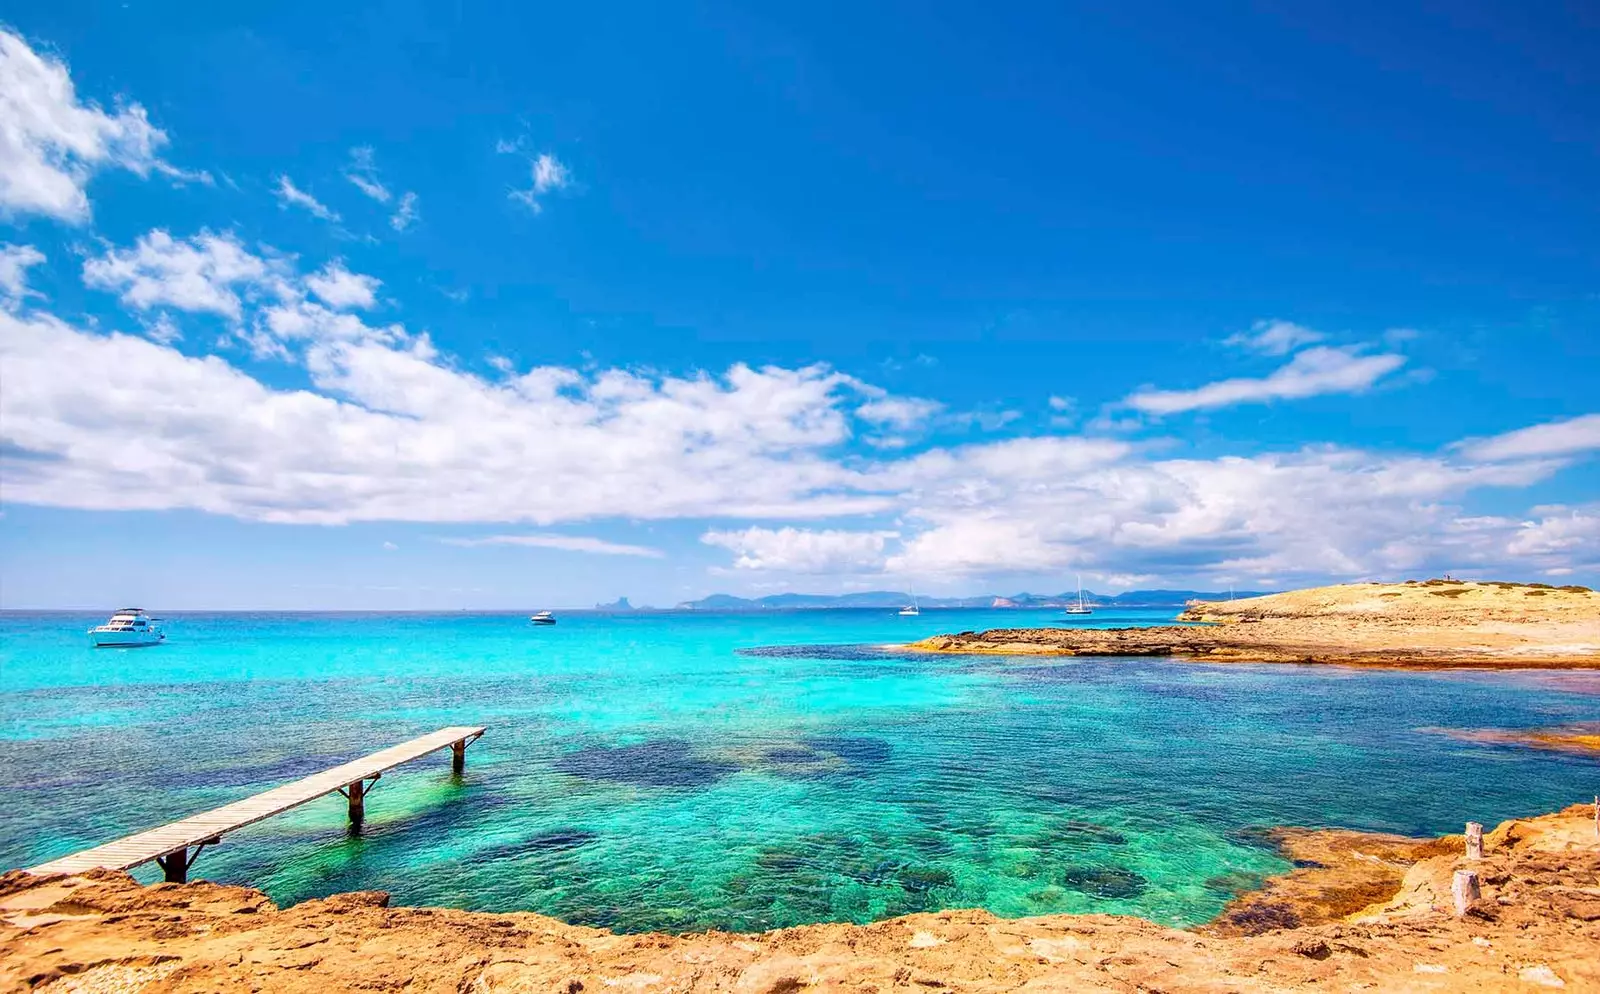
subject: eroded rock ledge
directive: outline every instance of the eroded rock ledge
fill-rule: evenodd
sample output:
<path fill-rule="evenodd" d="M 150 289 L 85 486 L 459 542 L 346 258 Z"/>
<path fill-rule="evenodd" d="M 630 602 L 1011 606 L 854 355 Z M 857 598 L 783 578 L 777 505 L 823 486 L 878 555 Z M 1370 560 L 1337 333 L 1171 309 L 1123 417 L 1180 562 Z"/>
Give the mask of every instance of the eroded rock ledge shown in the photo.
<path fill-rule="evenodd" d="M 936 636 L 910 645 L 922 651 L 1016 655 L 1164 656 L 1218 662 L 1318 663 L 1427 669 L 1459 667 L 1600 669 L 1600 596 L 1584 588 L 1426 580 L 1399 584 L 1352 584 L 1295 591 L 1234 601 L 1194 603 L 1177 619 L 1201 624 L 1109 629 L 1071 628 L 1007 629 Z"/>
<path fill-rule="evenodd" d="M 221 992 L 447 991 L 471 994 L 598 991 L 889 991 L 1110 990 L 1215 991 L 1600 989 L 1600 849 L 1589 804 L 1501 826 L 1486 837 L 1486 858 L 1468 864 L 1459 837 L 1423 840 L 1336 831 L 1283 830 L 1279 839 L 1301 867 L 1237 901 L 1213 924 L 1186 932 L 1123 916 L 1060 916 L 1005 921 L 978 910 L 922 914 L 866 925 L 821 924 L 760 934 L 622 935 L 567 925 L 536 914 L 495 914 L 390 906 L 382 892 L 352 893 L 279 909 L 257 890 L 203 883 L 141 887 L 123 873 L 37 878 L 16 870 L 0 878 L 0 988 L 66 994 L 70 991 Z M 1457 918 L 1450 907 L 1449 880 L 1455 868 L 1471 865 L 1481 874 L 1484 897 L 1468 916 Z"/>

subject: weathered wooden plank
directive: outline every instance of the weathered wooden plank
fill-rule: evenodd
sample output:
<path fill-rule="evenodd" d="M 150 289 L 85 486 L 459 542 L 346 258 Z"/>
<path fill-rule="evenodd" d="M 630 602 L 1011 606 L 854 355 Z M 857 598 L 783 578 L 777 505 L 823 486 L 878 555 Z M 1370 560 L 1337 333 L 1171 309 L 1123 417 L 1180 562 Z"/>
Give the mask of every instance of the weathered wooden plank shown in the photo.
<path fill-rule="evenodd" d="M 126 869 L 232 831 L 306 803 L 463 740 L 478 738 L 486 730 L 482 727 L 462 726 L 446 728 L 219 808 L 32 867 L 30 873 L 80 873 L 93 868 Z"/>

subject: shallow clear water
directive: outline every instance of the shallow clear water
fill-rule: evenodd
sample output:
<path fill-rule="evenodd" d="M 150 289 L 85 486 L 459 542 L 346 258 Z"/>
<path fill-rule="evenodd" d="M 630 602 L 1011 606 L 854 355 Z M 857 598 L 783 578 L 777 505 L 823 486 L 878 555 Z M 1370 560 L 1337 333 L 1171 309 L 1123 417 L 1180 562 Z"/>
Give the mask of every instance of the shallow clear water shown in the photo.
<path fill-rule="evenodd" d="M 490 733 L 469 750 L 466 775 L 453 779 L 445 752 L 386 774 L 368 801 L 365 831 L 350 836 L 337 795 L 235 833 L 202 857 L 197 876 L 258 886 L 283 903 L 348 889 L 386 888 L 399 903 L 542 911 L 570 921 L 630 930 L 755 929 L 824 920 L 864 921 L 918 910 L 981 906 L 1004 916 L 1103 910 L 1186 924 L 1210 918 L 1233 893 L 1286 866 L 1260 839 L 1260 826 L 1313 823 L 1430 834 L 1553 808 L 1592 794 L 1597 764 L 1554 753 L 1460 742 L 1418 728 L 1536 726 L 1600 718 L 1600 699 L 1565 674 L 1416 674 L 1276 666 L 1206 666 L 1154 660 L 1033 660 L 904 655 L 872 647 L 944 631 L 1082 622 L 1051 612 L 928 611 L 915 620 L 876 610 L 741 614 L 567 615 L 547 629 L 510 615 L 186 615 L 168 620 L 169 644 L 149 650 L 88 650 L 81 633 L 101 616 L 0 614 L 0 866 L 26 865 L 218 805 L 447 724 L 487 724 Z M 1096 613 L 1087 624 L 1158 623 L 1172 611 Z"/>

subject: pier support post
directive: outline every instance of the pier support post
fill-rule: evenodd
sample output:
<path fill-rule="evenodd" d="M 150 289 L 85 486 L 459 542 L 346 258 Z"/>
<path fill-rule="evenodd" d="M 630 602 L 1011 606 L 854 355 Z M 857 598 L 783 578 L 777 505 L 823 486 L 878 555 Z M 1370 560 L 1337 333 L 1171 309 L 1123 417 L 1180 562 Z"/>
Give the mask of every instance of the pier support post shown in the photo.
<path fill-rule="evenodd" d="M 1456 917 L 1463 916 L 1480 897 L 1479 877 L 1476 871 L 1468 870 L 1457 870 L 1454 874 L 1452 885 L 1452 893 Z"/>
<path fill-rule="evenodd" d="M 364 800 L 366 785 L 364 780 L 358 780 L 351 783 L 347 789 L 349 820 L 353 826 L 359 827 L 364 819 Z"/>
<path fill-rule="evenodd" d="M 465 752 L 467 742 L 463 739 L 452 744 L 452 774 L 459 775 L 464 772 Z"/>
<path fill-rule="evenodd" d="M 164 882 L 181 884 L 186 883 L 187 871 L 191 863 L 188 849 L 184 848 L 156 858 L 156 862 L 164 872 Z"/>
<path fill-rule="evenodd" d="M 1483 824 L 1474 822 L 1467 822 L 1465 829 L 1465 844 L 1466 858 L 1475 860 L 1483 858 Z"/>

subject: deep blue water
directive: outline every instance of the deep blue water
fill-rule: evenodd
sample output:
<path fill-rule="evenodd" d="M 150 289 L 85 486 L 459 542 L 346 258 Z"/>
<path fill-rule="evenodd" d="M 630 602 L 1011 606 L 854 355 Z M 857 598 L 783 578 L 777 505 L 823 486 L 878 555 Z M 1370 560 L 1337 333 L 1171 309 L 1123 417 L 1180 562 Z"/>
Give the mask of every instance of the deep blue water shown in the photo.
<path fill-rule="evenodd" d="M 1252 830 L 1275 824 L 1335 825 L 1428 834 L 1550 809 L 1592 795 L 1598 764 L 1556 753 L 1469 743 L 1418 729 L 1540 726 L 1600 718 L 1600 700 L 1578 675 L 1374 672 L 1291 666 L 1213 666 L 1156 660 L 1030 659 L 909 655 L 880 647 L 940 632 L 1025 625 L 1158 623 L 1171 611 L 1130 611 L 1071 621 L 1054 612 L 928 610 L 915 620 L 884 611 L 810 611 L 749 614 L 570 614 L 548 629 L 505 614 L 185 614 L 168 617 L 169 644 L 148 650 L 89 650 L 82 632 L 102 616 L 0 613 L 0 866 L 28 865 L 235 799 L 450 723 L 489 726 L 456 779 L 444 752 L 386 775 L 368 801 L 364 832 L 351 836 L 337 795 L 240 831 L 204 854 L 196 875 L 261 887 L 281 903 L 353 888 L 387 888 L 399 903 L 542 911 L 567 920 L 631 930 L 752 929 L 823 920 L 868 920 L 917 910 L 979 906 L 1007 916 L 1104 910 L 1187 924 L 1211 917 L 1235 890 L 1285 867 Z"/>

